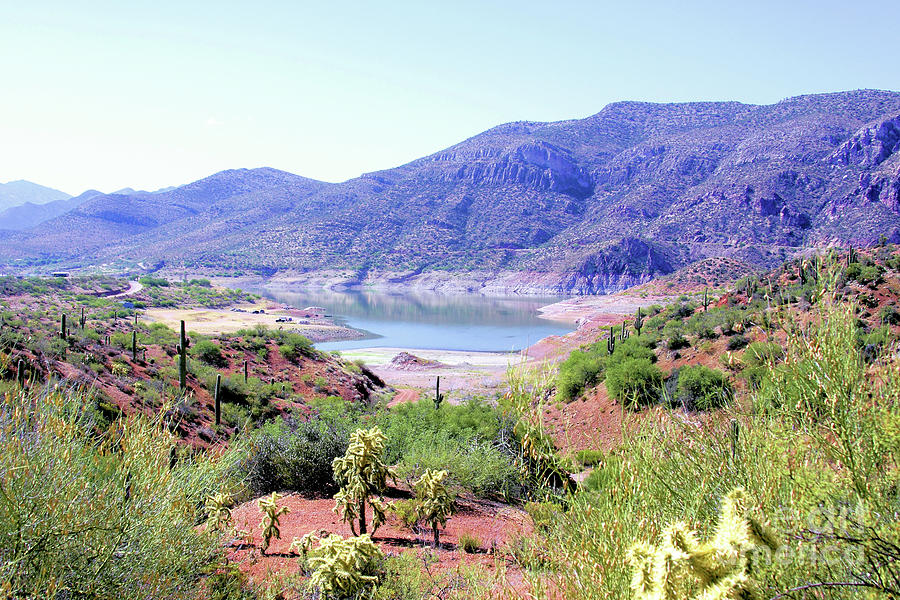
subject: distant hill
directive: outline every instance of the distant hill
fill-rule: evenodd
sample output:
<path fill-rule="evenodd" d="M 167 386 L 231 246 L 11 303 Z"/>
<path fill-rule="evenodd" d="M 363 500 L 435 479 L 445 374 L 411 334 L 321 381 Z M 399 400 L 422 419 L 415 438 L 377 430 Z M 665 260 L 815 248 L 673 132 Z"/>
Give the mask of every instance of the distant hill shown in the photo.
<path fill-rule="evenodd" d="M 64 214 L 80 205 L 87 200 L 96 196 L 102 195 L 100 191 L 90 190 L 76 197 L 52 201 L 44 204 L 36 204 L 29 202 L 0 211 L 0 229 L 17 230 L 22 230 L 34 227 L 44 222 Z"/>
<path fill-rule="evenodd" d="M 553 123 L 519 122 L 498 126 L 452 147 L 408 164 L 337 184 L 325 184 L 272 169 L 227 171 L 168 192 L 148 196 L 114 195 L 95 197 L 75 210 L 25 232 L 0 237 L 0 249 L 15 260 L 85 264 L 116 259 L 186 266 L 203 270 L 278 273 L 302 278 L 326 270 L 349 272 L 346 282 L 421 283 L 464 274 L 476 289 L 502 277 L 521 279 L 523 289 L 583 293 L 610 291 L 638 283 L 707 257 L 722 256 L 767 266 L 811 245 L 872 244 L 882 235 L 900 242 L 900 93 L 868 90 L 796 97 L 765 106 L 726 102 L 661 104 L 618 102 L 587 118 Z"/>
<path fill-rule="evenodd" d="M 12 207 L 28 203 L 39 205 L 70 198 L 71 196 L 61 191 L 23 180 L 0 183 L 0 212 Z"/>

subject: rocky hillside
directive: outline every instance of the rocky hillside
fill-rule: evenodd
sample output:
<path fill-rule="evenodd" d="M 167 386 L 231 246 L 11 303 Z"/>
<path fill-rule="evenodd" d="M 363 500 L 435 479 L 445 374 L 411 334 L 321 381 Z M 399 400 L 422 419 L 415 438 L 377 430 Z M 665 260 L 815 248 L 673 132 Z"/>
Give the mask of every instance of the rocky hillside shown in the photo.
<path fill-rule="evenodd" d="M 835 244 L 870 245 L 883 236 L 900 242 L 900 92 L 856 91 L 792 98 L 766 107 L 728 102 L 670 104 L 618 102 L 585 119 L 550 123 L 520 122 L 499 126 L 443 151 L 402 166 L 338 184 L 324 184 L 270 169 L 228 171 L 172 191 L 143 197 L 109 196 L 92 199 L 75 211 L 26 232 L 0 237 L 0 250 L 21 264 L 92 263 L 120 260 L 158 265 L 183 265 L 199 269 L 304 276 L 324 270 L 341 271 L 348 282 L 416 281 L 442 272 L 463 273 L 485 282 L 518 274 L 544 291 L 595 293 L 621 289 L 710 256 L 724 256 L 768 266 L 808 246 Z"/>

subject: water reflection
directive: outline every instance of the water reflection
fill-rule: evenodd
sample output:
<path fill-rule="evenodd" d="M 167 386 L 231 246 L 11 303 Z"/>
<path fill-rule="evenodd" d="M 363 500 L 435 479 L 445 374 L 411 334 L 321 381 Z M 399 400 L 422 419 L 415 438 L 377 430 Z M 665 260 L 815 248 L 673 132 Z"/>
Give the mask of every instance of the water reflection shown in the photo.
<path fill-rule="evenodd" d="M 462 296 L 421 293 L 398 294 L 369 291 L 336 291 L 328 290 L 298 291 L 259 289 L 253 291 L 276 301 L 297 307 L 322 306 L 338 320 L 373 334 L 370 339 L 316 344 L 318 348 L 325 350 L 377 347 L 419 348 L 479 351 L 508 351 L 519 350 L 549 335 L 561 335 L 572 330 L 567 325 L 538 318 L 537 308 L 559 300 L 559 298 Z"/>

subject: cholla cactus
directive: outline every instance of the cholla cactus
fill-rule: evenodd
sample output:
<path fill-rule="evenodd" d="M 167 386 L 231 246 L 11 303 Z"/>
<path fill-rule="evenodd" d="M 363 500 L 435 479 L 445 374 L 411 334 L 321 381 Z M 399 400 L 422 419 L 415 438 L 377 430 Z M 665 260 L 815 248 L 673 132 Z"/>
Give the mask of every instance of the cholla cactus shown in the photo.
<path fill-rule="evenodd" d="M 735 600 L 756 597 L 749 571 L 750 553 L 758 547 L 766 547 L 774 551 L 778 546 L 777 539 L 766 523 L 751 516 L 748 495 L 741 489 L 736 489 L 725 496 L 718 524 L 712 538 L 701 544 L 694 533 L 685 523 L 674 523 L 663 532 L 661 545 L 657 546 L 642 542 L 632 547 L 629 553 L 629 560 L 634 570 L 631 586 L 637 600 L 685 600 L 689 598 L 689 590 L 696 590 L 696 600 Z"/>
<path fill-rule="evenodd" d="M 379 562 L 383 555 L 368 534 L 343 539 L 339 535 L 333 534 L 320 541 L 320 546 L 311 552 L 308 565 L 312 571 L 311 584 L 319 588 L 324 596 L 342 598 L 356 597 L 361 592 L 377 583 L 380 579 Z"/>
<path fill-rule="evenodd" d="M 453 498 L 443 483 L 449 473 L 445 470 L 437 471 L 426 469 L 422 476 L 414 484 L 417 506 L 417 517 L 431 524 L 434 536 L 435 547 L 439 547 L 439 532 L 438 525 L 443 527 L 452 513 L 453 505 Z"/>
<path fill-rule="evenodd" d="M 350 523 L 354 535 L 367 534 L 366 503 L 373 507 L 373 534 L 385 520 L 386 503 L 374 496 L 382 493 L 386 486 L 386 477 L 394 477 L 394 471 L 381 461 L 386 437 L 377 426 L 370 429 L 358 429 L 351 435 L 349 446 L 344 456 L 335 459 L 332 464 L 335 480 L 341 488 L 334 497 L 336 501 L 334 512 Z M 356 520 L 360 525 L 357 533 Z"/>
<path fill-rule="evenodd" d="M 269 548 L 271 538 L 280 539 L 279 519 L 281 515 L 291 512 L 288 507 L 278 507 L 277 502 L 282 496 L 274 491 L 271 496 L 263 498 L 258 501 L 258 506 L 263 512 L 263 518 L 259 526 L 262 528 L 263 542 L 263 554 Z"/>
<path fill-rule="evenodd" d="M 206 509 L 208 513 L 208 517 L 207 524 L 209 529 L 220 529 L 230 523 L 232 519 L 230 508 L 232 499 L 230 495 L 220 492 L 216 494 L 208 496 L 206 500 Z"/>
<path fill-rule="evenodd" d="M 299 554 L 304 557 L 306 557 L 310 551 L 315 540 L 320 542 L 320 538 L 313 532 L 309 532 L 300 538 L 295 538 L 293 539 L 289 548 L 289 552 Z"/>

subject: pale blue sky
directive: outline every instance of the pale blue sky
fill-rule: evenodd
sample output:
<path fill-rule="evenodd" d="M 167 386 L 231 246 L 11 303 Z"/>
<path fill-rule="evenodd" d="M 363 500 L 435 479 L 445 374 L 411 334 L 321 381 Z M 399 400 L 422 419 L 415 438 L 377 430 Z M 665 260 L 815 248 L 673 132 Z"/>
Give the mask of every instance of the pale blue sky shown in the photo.
<path fill-rule="evenodd" d="M 300 2 L 82 1 L 0 0 L 0 182 L 23 178 L 76 194 L 91 186 L 108 192 L 126 186 L 149 189 L 185 183 L 226 168 L 270 166 L 326 181 L 340 181 L 427 155 L 502 122 L 517 120 L 557 120 L 589 116 L 611 101 L 628 99 L 654 101 L 721 100 L 768 103 L 799 94 L 862 88 L 900 89 L 896 25 L 900 20 L 900 1 L 593 2 L 389 2 Z"/>

